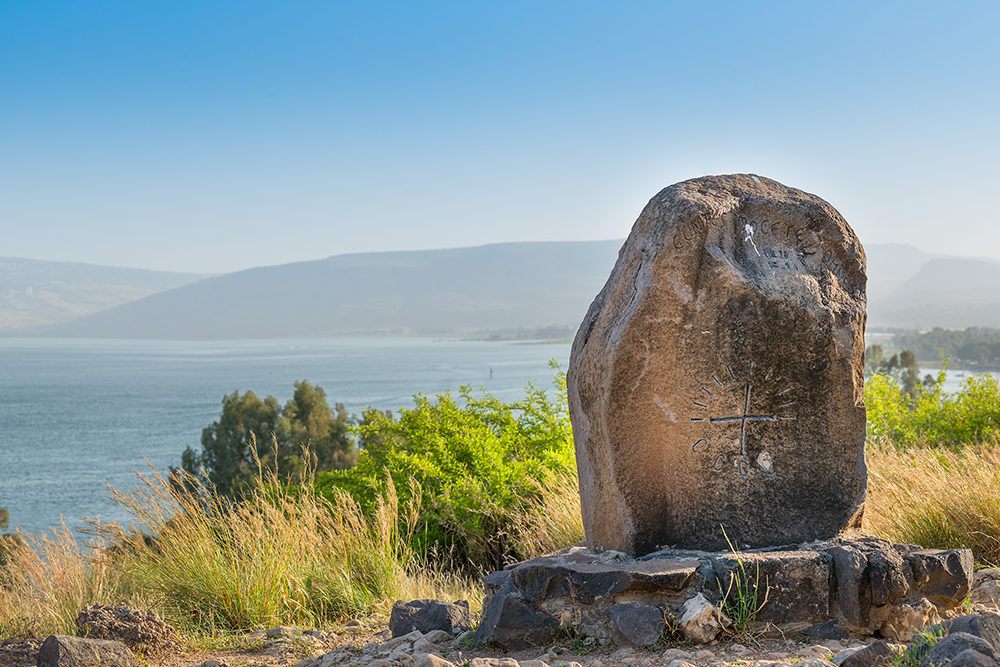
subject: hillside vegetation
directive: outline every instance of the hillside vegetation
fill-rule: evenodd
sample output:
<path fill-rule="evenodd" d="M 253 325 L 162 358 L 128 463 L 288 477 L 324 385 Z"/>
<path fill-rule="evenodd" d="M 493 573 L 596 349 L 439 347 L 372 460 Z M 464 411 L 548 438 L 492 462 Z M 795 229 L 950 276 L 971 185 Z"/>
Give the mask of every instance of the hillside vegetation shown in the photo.
<path fill-rule="evenodd" d="M 0 335 L 21 335 L 34 332 L 41 328 L 64 324 L 72 320 L 200 280 L 206 275 L 88 265 L 80 263 L 50 262 L 17 258 L 0 258 Z"/>

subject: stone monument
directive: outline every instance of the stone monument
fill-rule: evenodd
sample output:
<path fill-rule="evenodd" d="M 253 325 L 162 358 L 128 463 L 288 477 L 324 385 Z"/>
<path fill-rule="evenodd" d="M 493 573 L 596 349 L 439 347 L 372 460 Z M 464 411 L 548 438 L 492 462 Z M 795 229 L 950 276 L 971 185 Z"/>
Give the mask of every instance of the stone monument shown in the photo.
<path fill-rule="evenodd" d="M 825 539 L 860 525 L 867 487 L 863 385 L 866 265 L 863 247 L 843 217 L 827 201 L 754 174 L 699 177 L 665 188 L 647 204 L 626 240 L 609 280 L 591 306 L 574 340 L 567 377 L 587 543 L 591 551 L 615 550 L 636 557 L 665 548 L 716 550 L 755 548 Z"/>
<path fill-rule="evenodd" d="M 973 584 L 973 556 L 969 549 L 940 550 L 890 542 L 858 533 L 866 491 L 863 373 L 866 275 L 864 249 L 844 219 L 820 198 L 752 174 L 698 178 L 666 188 L 650 201 L 635 224 L 609 280 L 592 305 L 574 341 L 567 379 L 587 542 L 526 561 L 483 577 L 487 595 L 475 641 L 517 651 L 546 643 L 563 627 L 607 645 L 652 645 L 665 633 L 680 633 L 693 642 L 712 642 L 732 620 L 725 615 L 741 594 L 762 602 L 755 613 L 756 629 L 778 629 L 826 639 L 873 635 L 908 642 L 919 628 L 958 614 Z"/>

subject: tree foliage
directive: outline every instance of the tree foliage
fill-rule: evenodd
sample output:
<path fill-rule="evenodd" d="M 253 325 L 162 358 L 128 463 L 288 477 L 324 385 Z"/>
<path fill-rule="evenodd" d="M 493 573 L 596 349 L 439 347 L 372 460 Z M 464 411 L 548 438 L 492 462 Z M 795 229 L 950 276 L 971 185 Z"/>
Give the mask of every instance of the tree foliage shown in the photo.
<path fill-rule="evenodd" d="M 951 330 L 935 327 L 931 331 L 922 333 L 902 333 L 894 335 L 895 346 L 913 351 L 919 359 L 934 360 L 945 358 L 977 364 L 993 363 L 1000 355 L 1000 331 L 988 328 L 970 327 L 964 330 Z"/>
<path fill-rule="evenodd" d="M 914 446 L 934 446 L 957 447 L 1000 439 L 1000 383 L 990 374 L 971 375 L 963 380 L 957 392 L 944 392 L 945 371 L 941 371 L 925 390 L 914 399 L 888 375 L 875 375 L 865 383 L 865 394 L 869 442 L 898 449 Z"/>
<path fill-rule="evenodd" d="M 202 431 L 202 451 L 198 453 L 188 447 L 182 455 L 182 468 L 193 475 L 203 474 L 223 496 L 236 497 L 263 472 L 276 472 L 282 479 L 298 482 L 308 465 L 320 472 L 352 466 L 356 458 L 356 448 L 350 429 L 355 420 L 347 412 L 343 404 L 329 406 L 324 389 L 304 381 L 294 382 L 294 395 L 282 408 L 272 396 L 262 399 L 249 390 L 241 395 L 238 390 L 223 398 L 220 418 Z M 307 447 L 312 460 L 305 460 L 303 450 Z"/>
<path fill-rule="evenodd" d="M 928 375 L 922 382 L 920 378 L 920 368 L 915 354 L 909 350 L 904 350 L 887 358 L 880 344 L 873 344 L 866 349 L 865 357 L 866 377 L 882 374 L 891 377 L 910 397 L 915 399 L 925 387 L 930 387 L 934 381 L 933 376 Z"/>
<path fill-rule="evenodd" d="M 400 497 L 400 509 L 413 508 L 417 515 L 412 547 L 424 555 L 447 553 L 459 565 L 496 569 L 522 556 L 518 551 L 518 532 L 525 529 L 533 513 L 541 512 L 544 483 L 575 476 L 575 461 L 565 393 L 565 375 L 558 372 L 556 399 L 530 385 L 523 400 L 506 403 L 487 393 L 478 396 L 467 386 L 462 387 L 457 398 L 448 393 L 437 394 L 435 401 L 418 394 L 413 409 L 400 409 L 397 420 L 384 413 L 368 412 L 359 428 L 363 444 L 356 467 L 317 476 L 317 489 L 330 496 L 345 491 L 365 508 L 373 507 L 390 477 Z"/>

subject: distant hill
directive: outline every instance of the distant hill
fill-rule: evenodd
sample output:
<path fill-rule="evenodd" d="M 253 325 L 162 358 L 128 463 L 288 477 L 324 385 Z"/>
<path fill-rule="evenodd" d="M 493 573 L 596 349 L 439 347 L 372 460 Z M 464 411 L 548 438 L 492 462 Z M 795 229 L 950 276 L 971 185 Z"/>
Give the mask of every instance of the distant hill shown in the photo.
<path fill-rule="evenodd" d="M 327 259 L 260 268 L 194 281 L 200 276 L 26 260 L 1 260 L 0 286 L 9 304 L 0 314 L 20 312 L 34 298 L 32 316 L 0 327 L 8 335 L 189 339 L 302 337 L 344 335 L 529 334 L 570 336 L 611 273 L 622 240 L 588 242 L 512 243 L 439 250 L 336 255 Z M 962 328 L 969 326 L 1000 327 L 1000 264 L 996 260 L 935 255 L 904 244 L 872 244 L 865 248 L 868 259 L 868 327 L 929 328 L 935 326 Z M 44 321 L 40 304 L 50 304 L 55 313 Z"/>
<path fill-rule="evenodd" d="M 932 328 L 1000 327 L 1000 264 L 993 261 L 967 258 L 949 258 L 945 259 L 932 259 L 922 265 L 916 273 L 897 288 L 877 300 L 871 299 L 868 306 L 869 324 L 922 330 Z"/>
<path fill-rule="evenodd" d="M 204 274 L 179 273 L 92 265 L 83 263 L 56 262 L 16 258 L 0 258 L 0 334 L 21 335 L 30 330 L 60 324 L 153 294 L 185 285 L 204 278 Z"/>
<path fill-rule="evenodd" d="M 919 271 L 922 266 L 933 259 L 947 256 L 924 252 L 910 245 L 893 243 L 891 244 L 872 244 L 864 246 L 867 258 L 868 288 L 868 297 L 869 305 L 880 300 L 899 288 Z"/>
<path fill-rule="evenodd" d="M 340 255 L 321 260 L 259 268 L 213 277 L 88 316 L 46 332 L 58 336 L 186 339 L 262 338 L 341 335 L 469 333 L 500 330 L 533 329 L 552 325 L 571 335 L 609 276 L 622 240 L 587 242 L 512 243 L 453 249 Z"/>

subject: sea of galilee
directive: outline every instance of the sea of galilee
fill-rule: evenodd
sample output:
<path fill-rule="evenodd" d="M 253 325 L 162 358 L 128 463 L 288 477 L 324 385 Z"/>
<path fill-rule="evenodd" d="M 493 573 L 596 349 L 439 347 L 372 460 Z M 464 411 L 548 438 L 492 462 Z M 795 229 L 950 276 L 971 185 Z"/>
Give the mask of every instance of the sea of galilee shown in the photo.
<path fill-rule="evenodd" d="M 60 517 L 71 527 L 83 526 L 82 517 L 127 523 L 129 516 L 108 499 L 108 485 L 130 490 L 136 482 L 134 470 L 149 471 L 144 458 L 161 473 L 178 464 L 186 446 L 200 451 L 201 430 L 219 417 L 223 395 L 250 390 L 262 397 L 271 394 L 283 404 L 293 393 L 293 381 L 306 380 L 325 389 L 330 404 L 343 403 L 349 412 L 358 414 L 367 406 L 394 411 L 411 405 L 414 394 L 431 395 L 469 385 L 482 388 L 505 401 L 518 400 L 528 382 L 554 392 L 550 359 L 567 366 L 569 342 L 480 341 L 424 338 L 332 338 L 195 342 L 62 339 L 0 339 L 0 450 L 4 455 L 0 479 L 0 506 L 9 508 L 11 527 L 35 532 L 59 525 Z"/>

